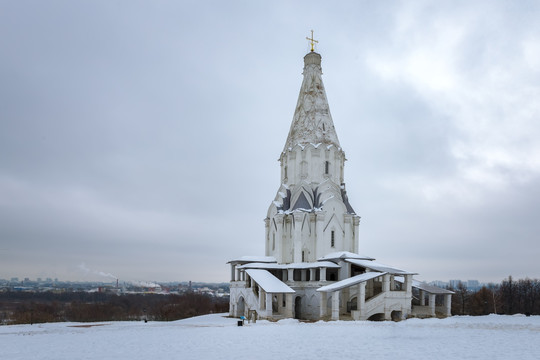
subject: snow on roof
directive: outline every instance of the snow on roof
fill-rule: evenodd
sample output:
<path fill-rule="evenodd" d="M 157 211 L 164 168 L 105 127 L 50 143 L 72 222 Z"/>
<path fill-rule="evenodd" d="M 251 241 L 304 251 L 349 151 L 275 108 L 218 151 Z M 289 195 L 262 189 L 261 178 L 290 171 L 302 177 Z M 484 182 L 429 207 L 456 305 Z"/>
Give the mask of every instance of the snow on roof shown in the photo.
<path fill-rule="evenodd" d="M 314 268 L 324 268 L 322 267 L 331 268 L 340 268 L 340 266 L 332 262 L 328 261 L 316 261 L 318 262 L 302 263 L 297 263 L 285 264 L 287 268 L 301 269 Z"/>
<path fill-rule="evenodd" d="M 375 260 L 375 259 L 368 256 L 365 256 L 350 252 L 346 251 L 342 251 L 340 252 L 336 252 L 330 253 L 318 259 L 318 261 L 330 260 L 339 259 L 358 259 L 371 260 Z"/>
<path fill-rule="evenodd" d="M 252 262 L 254 263 L 249 263 L 242 265 L 238 266 L 237 269 L 283 269 L 282 264 L 272 263 L 268 263 Z"/>
<path fill-rule="evenodd" d="M 266 256 L 242 256 L 242 257 L 228 261 L 227 263 L 231 263 L 233 264 L 238 263 L 242 263 L 243 264 L 252 262 L 267 263 L 275 263 L 278 261 L 274 258 L 276 257 Z"/>
<path fill-rule="evenodd" d="M 356 259 L 346 259 L 347 262 L 363 267 L 373 270 L 381 272 L 387 272 L 394 275 L 398 274 L 399 275 L 410 275 L 416 273 L 409 272 L 382 264 L 371 261 L 362 260 Z"/>
<path fill-rule="evenodd" d="M 332 262 L 326 261 L 317 261 L 319 262 L 301 263 L 280 264 L 272 263 L 248 263 L 244 265 L 238 266 L 238 269 L 300 269 L 321 268 L 325 267 L 326 268 L 339 268 L 340 266 Z"/>
<path fill-rule="evenodd" d="M 266 270 L 258 269 L 247 269 L 246 271 L 251 278 L 267 293 L 295 293 L 295 291 L 288 286 Z"/>
<path fill-rule="evenodd" d="M 449 290 L 440 288 L 436 286 L 430 285 L 424 282 L 422 282 L 413 279 L 412 286 L 416 288 L 427 292 L 433 294 L 454 294 L 454 292 Z M 403 277 L 395 277 L 395 281 L 402 283 L 404 283 L 404 281 Z"/>
<path fill-rule="evenodd" d="M 345 279 L 329 285 L 324 286 L 316 290 L 319 292 L 331 292 L 343 289 L 369 280 L 383 275 L 388 274 L 385 272 L 381 273 L 377 272 L 370 272 L 358 275 L 353 277 Z"/>

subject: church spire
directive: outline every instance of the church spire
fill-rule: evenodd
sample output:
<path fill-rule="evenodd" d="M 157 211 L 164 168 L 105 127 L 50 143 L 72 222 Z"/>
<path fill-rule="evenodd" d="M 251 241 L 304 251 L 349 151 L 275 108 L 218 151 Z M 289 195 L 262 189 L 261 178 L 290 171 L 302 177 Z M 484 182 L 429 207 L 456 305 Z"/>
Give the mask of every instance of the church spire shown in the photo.
<path fill-rule="evenodd" d="M 293 119 L 284 150 L 291 148 L 298 144 L 320 144 L 318 143 L 331 144 L 340 147 L 336 131 L 335 130 L 322 80 L 321 55 L 312 50 L 304 58 L 304 64 L 303 79 L 297 104 Z"/>

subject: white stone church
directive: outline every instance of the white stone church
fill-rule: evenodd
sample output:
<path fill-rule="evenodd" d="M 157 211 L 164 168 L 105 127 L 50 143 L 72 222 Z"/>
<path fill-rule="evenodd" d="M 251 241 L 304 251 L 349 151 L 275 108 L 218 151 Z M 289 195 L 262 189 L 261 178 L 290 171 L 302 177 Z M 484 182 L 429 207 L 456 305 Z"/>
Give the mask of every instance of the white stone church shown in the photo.
<path fill-rule="evenodd" d="M 322 79 L 321 56 L 312 49 L 304 58 L 303 81 L 289 134 L 279 160 L 281 167 L 281 184 L 269 208 L 265 222 L 265 256 L 246 256 L 231 260 L 230 316 L 276 320 L 286 318 L 310 320 L 336 320 L 343 319 L 366 320 L 397 320 L 414 317 L 450 316 L 451 296 L 452 292 L 413 280 L 414 273 L 378 263 L 371 257 L 360 255 L 358 230 L 360 219 L 349 202 L 344 181 L 345 154 L 340 145 L 330 112 Z"/>

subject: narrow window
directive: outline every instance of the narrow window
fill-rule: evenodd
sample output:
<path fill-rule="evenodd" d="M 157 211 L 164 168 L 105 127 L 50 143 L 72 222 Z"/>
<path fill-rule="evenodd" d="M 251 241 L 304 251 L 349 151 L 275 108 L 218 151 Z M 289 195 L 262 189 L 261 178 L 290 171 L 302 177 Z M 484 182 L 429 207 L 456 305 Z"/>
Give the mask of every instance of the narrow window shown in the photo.
<path fill-rule="evenodd" d="M 329 168 L 330 164 L 329 161 L 325 161 L 325 174 L 329 174 Z"/>
<path fill-rule="evenodd" d="M 272 250 L 275 250 L 275 233 L 273 233 L 273 239 Z"/>
<path fill-rule="evenodd" d="M 335 232 L 333 229 L 331 232 L 331 247 L 335 247 Z"/>
<path fill-rule="evenodd" d="M 287 166 L 285 166 L 284 169 L 284 177 L 286 180 L 287 176 Z"/>
<path fill-rule="evenodd" d="M 306 252 L 302 251 L 302 262 L 306 261 L 305 260 L 305 253 Z"/>

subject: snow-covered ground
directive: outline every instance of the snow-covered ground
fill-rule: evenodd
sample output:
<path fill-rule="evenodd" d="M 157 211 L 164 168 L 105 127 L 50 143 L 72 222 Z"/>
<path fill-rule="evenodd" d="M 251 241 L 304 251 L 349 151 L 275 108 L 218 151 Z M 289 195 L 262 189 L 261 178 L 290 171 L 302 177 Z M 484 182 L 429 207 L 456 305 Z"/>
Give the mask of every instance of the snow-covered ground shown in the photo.
<path fill-rule="evenodd" d="M 133 360 L 154 358 L 159 359 L 307 359 L 350 358 L 373 359 L 522 359 L 540 359 L 540 316 L 513 316 L 453 317 L 445 319 L 411 319 L 397 323 L 391 322 L 355 322 L 351 321 L 303 323 L 293 320 L 283 320 L 276 323 L 261 321 L 241 327 L 237 327 L 237 320 L 215 314 L 172 322 L 148 322 L 58 323 L 26 325 L 0 326 L 0 359 L 128 359 Z"/>

